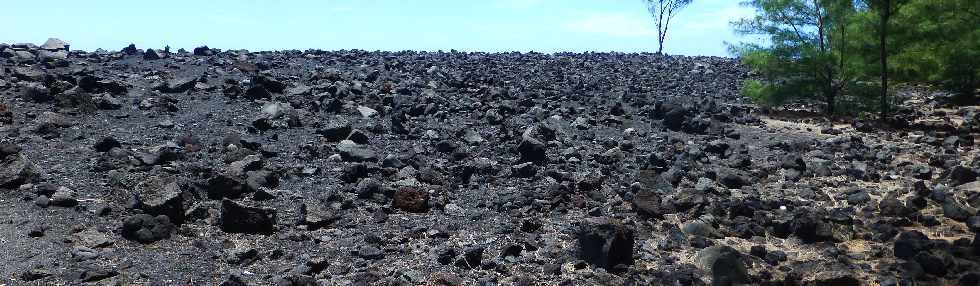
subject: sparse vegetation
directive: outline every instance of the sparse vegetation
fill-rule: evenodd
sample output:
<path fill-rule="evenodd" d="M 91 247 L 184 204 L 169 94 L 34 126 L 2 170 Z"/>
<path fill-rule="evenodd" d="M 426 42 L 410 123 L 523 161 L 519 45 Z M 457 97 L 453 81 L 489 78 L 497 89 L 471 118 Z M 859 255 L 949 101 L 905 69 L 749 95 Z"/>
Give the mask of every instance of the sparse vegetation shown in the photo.
<path fill-rule="evenodd" d="M 647 3 L 648 10 L 653 17 L 657 27 L 658 39 L 658 53 L 662 54 L 668 31 L 671 20 L 685 7 L 692 3 L 692 0 L 643 0 Z"/>
<path fill-rule="evenodd" d="M 877 111 L 883 119 L 889 114 L 889 88 L 896 83 L 931 83 L 958 93 L 962 98 L 972 102 L 975 91 L 980 85 L 980 21 L 974 11 L 980 10 L 980 1 L 954 0 L 865 0 L 859 1 L 837 0 L 750 0 L 742 4 L 756 9 L 757 15 L 733 23 L 734 28 L 741 34 L 765 36 L 766 42 L 741 43 L 731 46 L 732 52 L 757 73 L 759 78 L 745 82 L 744 95 L 762 104 L 777 105 L 793 99 L 816 99 L 824 102 L 826 113 L 831 115 L 840 110 Z M 877 104 L 871 102 L 870 97 L 878 97 Z M 844 107 L 840 104 L 860 104 Z"/>

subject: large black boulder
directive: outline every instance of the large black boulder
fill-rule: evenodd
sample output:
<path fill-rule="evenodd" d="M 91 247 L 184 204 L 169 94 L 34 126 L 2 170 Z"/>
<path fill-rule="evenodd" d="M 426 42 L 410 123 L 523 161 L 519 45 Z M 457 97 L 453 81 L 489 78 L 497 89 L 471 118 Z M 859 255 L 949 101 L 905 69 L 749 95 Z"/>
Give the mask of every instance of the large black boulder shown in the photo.
<path fill-rule="evenodd" d="M 634 261 L 633 257 L 634 249 L 634 230 L 617 220 L 606 218 L 593 218 L 585 221 L 580 227 L 578 234 L 579 257 L 583 260 L 601 268 L 611 271 L 620 270 L 620 266 L 624 266 L 632 265 Z"/>
<path fill-rule="evenodd" d="M 904 232 L 899 235 L 894 244 L 894 253 L 895 257 L 903 259 L 910 259 L 916 256 L 919 252 L 928 250 L 932 247 L 932 243 L 926 235 L 918 231 L 913 230 Z"/>
<path fill-rule="evenodd" d="M 690 114 L 689 110 L 679 105 L 669 104 L 665 104 L 662 108 L 661 112 L 663 115 L 663 123 L 666 128 L 673 131 L 680 131 L 682 128 L 685 121 Z"/>
<path fill-rule="evenodd" d="M 747 270 L 741 253 L 730 246 L 719 245 L 706 248 L 700 251 L 697 255 L 697 259 L 700 266 L 703 270 L 711 275 L 712 281 L 712 285 L 732 285 L 738 283 L 746 282 L 748 278 Z"/>
<path fill-rule="evenodd" d="M 128 217 L 124 220 L 121 234 L 125 238 L 143 243 L 152 243 L 164 239 L 169 238 L 175 227 L 167 216 L 163 215 L 153 216 L 146 214 L 138 214 Z"/>
<path fill-rule="evenodd" d="M 269 209 L 245 206 L 224 198 L 221 207 L 220 227 L 224 232 L 231 233 L 262 234 L 270 234 L 274 232 L 277 219 L 277 212 L 273 209 Z"/>
<path fill-rule="evenodd" d="M 525 136 L 517 146 L 517 150 L 520 156 L 520 162 L 532 162 L 538 164 L 543 163 L 547 161 L 546 149 L 546 145 L 537 139 Z"/>

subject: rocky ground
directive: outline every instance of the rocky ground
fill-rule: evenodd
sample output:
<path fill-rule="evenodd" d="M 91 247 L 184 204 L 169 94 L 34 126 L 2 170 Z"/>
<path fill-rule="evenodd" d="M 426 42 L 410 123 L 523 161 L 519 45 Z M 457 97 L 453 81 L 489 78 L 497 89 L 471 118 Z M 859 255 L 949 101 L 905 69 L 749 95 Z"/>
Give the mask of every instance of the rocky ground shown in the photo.
<path fill-rule="evenodd" d="M 708 57 L 667 57 L 645 54 L 517 54 L 324 51 L 255 52 L 198 48 L 191 51 L 141 50 L 131 46 L 118 51 L 70 51 L 66 43 L 52 39 L 43 45 L 0 45 L 0 285 L 733 285 L 977 285 L 980 280 L 980 215 L 980 168 L 974 136 L 980 115 L 974 107 L 950 107 L 920 92 L 907 96 L 899 125 L 885 128 L 857 120 L 831 123 L 821 119 L 763 112 L 737 96 L 738 85 L 750 74 L 733 59 Z"/>

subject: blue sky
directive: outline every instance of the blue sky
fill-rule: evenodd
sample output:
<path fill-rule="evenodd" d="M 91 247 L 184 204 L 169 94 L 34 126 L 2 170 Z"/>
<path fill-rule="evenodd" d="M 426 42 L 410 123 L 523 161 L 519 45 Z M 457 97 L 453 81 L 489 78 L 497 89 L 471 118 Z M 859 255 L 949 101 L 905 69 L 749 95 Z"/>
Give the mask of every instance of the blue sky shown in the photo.
<path fill-rule="evenodd" d="M 222 0 L 121 1 L 117 0 L 83 1 L 73 0 L 21 1 L 5 2 L 0 13 L 6 27 L 0 30 L 0 43 L 31 42 L 40 44 L 49 37 L 58 37 L 72 44 L 73 49 L 93 50 L 97 48 L 116 50 L 134 42 L 139 48 L 154 47 L 191 48 L 205 44 L 213 48 L 258 50 L 305 49 L 423 50 L 502 51 L 574 52 L 593 51 L 611 51 L 632 52 L 656 51 L 656 29 L 641 0 L 296 0 L 292 1 Z M 724 42 L 738 41 L 728 23 L 732 20 L 749 15 L 752 11 L 739 6 L 737 0 L 697 0 L 674 19 L 664 52 L 672 54 L 697 55 L 728 55 Z"/>

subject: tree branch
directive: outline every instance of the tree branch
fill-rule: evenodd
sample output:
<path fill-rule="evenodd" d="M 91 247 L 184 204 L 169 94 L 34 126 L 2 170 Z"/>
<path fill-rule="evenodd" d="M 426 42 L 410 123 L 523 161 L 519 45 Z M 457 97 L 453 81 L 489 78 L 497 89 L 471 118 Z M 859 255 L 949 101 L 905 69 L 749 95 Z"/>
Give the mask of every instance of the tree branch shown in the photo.
<path fill-rule="evenodd" d="M 804 38 L 799 30 L 793 21 L 787 16 L 785 14 L 781 9 L 779 12 L 779 17 L 783 19 L 785 21 L 791 26 L 798 38 L 801 42 L 806 42 L 805 38 Z"/>
<path fill-rule="evenodd" d="M 980 13 L 978 13 L 974 11 L 967 9 L 962 10 L 968 14 L 972 15 L 973 17 L 980 18 Z"/>

